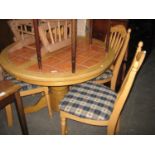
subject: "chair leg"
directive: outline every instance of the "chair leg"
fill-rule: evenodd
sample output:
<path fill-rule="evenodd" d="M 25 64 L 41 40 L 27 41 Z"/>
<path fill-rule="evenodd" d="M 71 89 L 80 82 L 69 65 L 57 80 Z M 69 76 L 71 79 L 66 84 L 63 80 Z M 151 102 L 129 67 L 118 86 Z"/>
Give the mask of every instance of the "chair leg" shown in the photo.
<path fill-rule="evenodd" d="M 16 92 L 15 94 L 16 102 L 15 103 L 18 116 L 20 124 L 22 130 L 22 134 L 27 135 L 28 134 L 28 130 L 26 120 L 23 106 L 21 98 L 19 92 Z"/>
<path fill-rule="evenodd" d="M 7 120 L 8 127 L 12 127 L 13 125 L 13 115 L 12 108 L 11 104 L 10 104 L 5 107 L 5 108 Z"/>
<path fill-rule="evenodd" d="M 110 122 L 107 127 L 107 134 L 110 135 L 114 135 L 116 130 L 116 128 L 117 120 L 114 120 L 110 121 Z"/>
<path fill-rule="evenodd" d="M 66 118 L 66 123 L 65 130 L 65 134 L 68 134 L 68 128 L 67 124 L 67 120 Z"/>
<path fill-rule="evenodd" d="M 47 101 L 48 110 L 50 118 L 51 116 L 52 118 L 52 108 L 51 107 L 49 94 L 48 90 L 49 89 L 45 90 L 45 97 Z"/>
<path fill-rule="evenodd" d="M 114 81 L 111 81 L 110 85 L 111 85 L 110 87 L 114 92 L 116 88 L 116 81 L 112 80 Z"/>
<path fill-rule="evenodd" d="M 120 128 L 120 116 L 116 125 L 116 128 L 115 133 L 118 133 Z"/>
<path fill-rule="evenodd" d="M 110 135 L 114 135 L 115 133 L 115 128 L 111 127 L 113 126 L 108 126 L 107 130 L 107 134 Z"/>
<path fill-rule="evenodd" d="M 67 119 L 66 118 L 61 116 L 61 134 L 64 135 L 68 133 L 67 123 Z"/>

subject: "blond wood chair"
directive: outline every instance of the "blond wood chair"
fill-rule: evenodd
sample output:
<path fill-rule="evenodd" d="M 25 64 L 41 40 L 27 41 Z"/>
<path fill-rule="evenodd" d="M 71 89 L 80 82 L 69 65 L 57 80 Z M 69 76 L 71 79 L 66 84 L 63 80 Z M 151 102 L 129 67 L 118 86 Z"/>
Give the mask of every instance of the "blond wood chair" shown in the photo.
<path fill-rule="evenodd" d="M 11 81 L 15 84 L 20 85 L 22 89 L 20 91 L 20 95 L 21 97 L 37 94 L 41 93 L 42 96 L 45 96 L 46 101 L 48 109 L 49 116 L 52 117 L 52 110 L 50 102 L 49 94 L 49 90 L 48 87 L 37 87 L 36 85 L 32 85 L 21 81 L 16 80 L 15 77 L 14 77 L 7 73 L 4 74 L 4 79 L 7 80 Z M 6 109 L 6 114 L 8 125 L 9 126 L 11 127 L 13 124 L 13 118 L 11 104 L 10 104 L 6 106 L 5 111 Z"/>
<path fill-rule="evenodd" d="M 126 76 L 118 93 L 115 92 L 109 88 L 103 85 L 94 83 L 90 81 L 72 86 L 72 87 L 68 94 L 65 96 L 60 105 L 61 128 L 61 133 L 66 135 L 67 131 L 67 119 L 69 119 L 88 124 L 92 125 L 101 126 L 106 126 L 107 128 L 107 134 L 115 134 L 119 127 L 119 120 L 123 107 L 128 96 L 134 81 L 136 75 L 142 64 L 145 57 L 145 52 L 141 50 L 142 46 L 142 42 L 140 42 L 137 49 L 136 53 L 131 66 Z"/>
<path fill-rule="evenodd" d="M 112 27 L 111 30 L 109 42 L 110 48 L 114 50 L 115 54 L 115 57 L 112 66 L 109 67 L 111 68 L 107 70 L 102 74 L 100 75 L 96 78 L 92 80 L 96 82 L 96 83 L 100 83 L 104 84 L 105 83 L 110 82 L 112 91 L 113 90 L 115 90 L 116 86 L 116 84 L 120 68 L 123 60 L 126 54 L 127 49 L 130 38 L 131 29 L 127 29 L 129 30 L 127 32 L 125 28 L 123 25 L 119 25 Z"/>
<path fill-rule="evenodd" d="M 12 20 L 8 21 L 8 25 L 9 25 L 11 30 L 12 30 L 14 36 L 13 39 L 16 43 L 16 44 L 12 49 L 11 47 L 11 51 L 17 50 L 23 48 L 21 47 L 25 47 L 30 48 L 35 50 L 35 47 L 29 45 L 31 45 L 35 43 L 34 30 L 33 25 L 33 21 L 29 19 L 19 19 L 17 20 Z"/>
<path fill-rule="evenodd" d="M 115 57 L 114 62 L 117 58 L 117 57 L 119 54 L 123 46 L 127 36 L 127 32 L 125 27 L 122 25 L 117 25 L 112 27 L 111 27 L 110 31 L 109 46 L 110 48 L 114 50 L 116 54 Z M 105 39 L 105 43 L 106 41 L 108 39 Z"/>
<path fill-rule="evenodd" d="M 8 23 L 13 33 L 14 37 L 14 39 L 13 37 L 14 41 L 25 40 L 26 38 L 33 37 L 34 35 L 33 23 L 32 20 L 28 19 L 20 19 L 16 20 L 12 20 L 8 21 Z"/>
<path fill-rule="evenodd" d="M 62 19 L 64 20 L 39 20 L 39 33 L 41 41 L 43 46 L 41 50 L 42 50 L 43 54 L 45 52 L 52 52 L 59 49 L 71 44 L 71 20 L 66 20 Z M 35 50 L 37 49 L 33 46 L 32 46 L 35 42 L 33 22 L 31 19 L 20 19 L 16 20 L 10 20 L 8 23 L 13 33 L 14 37 L 15 38 L 13 38 L 16 43 L 16 44 L 12 49 L 11 47 L 11 52 L 15 50 L 17 50 L 23 47 L 25 47 L 30 48 Z"/>
<path fill-rule="evenodd" d="M 42 40 L 43 47 L 46 51 L 51 52 L 55 51 L 66 46 L 70 45 L 71 43 L 71 20 L 43 20 L 44 23 L 40 24 L 39 27 L 39 31 L 41 42 Z"/>

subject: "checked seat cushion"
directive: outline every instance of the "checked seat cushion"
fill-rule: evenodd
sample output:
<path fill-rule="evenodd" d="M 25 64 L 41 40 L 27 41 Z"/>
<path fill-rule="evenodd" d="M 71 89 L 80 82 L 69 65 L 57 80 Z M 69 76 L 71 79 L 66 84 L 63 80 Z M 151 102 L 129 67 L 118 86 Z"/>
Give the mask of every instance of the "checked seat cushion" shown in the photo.
<path fill-rule="evenodd" d="M 94 79 L 92 80 L 104 80 L 108 78 L 111 78 L 113 74 L 111 70 L 109 69 L 105 71 L 105 72 Z"/>
<path fill-rule="evenodd" d="M 67 93 L 62 101 L 61 100 L 60 106 L 60 110 L 64 111 L 71 114 L 84 118 L 95 120 L 108 120 L 113 110 L 114 105 L 116 98 L 116 93 L 109 88 L 103 85 L 97 84 L 90 81 L 83 83 L 72 86 L 68 93 L 68 95 Z"/>
<path fill-rule="evenodd" d="M 30 89 L 38 87 L 37 85 L 33 85 L 22 81 L 16 80 L 16 78 L 8 73 L 5 72 L 4 74 L 4 78 L 5 80 L 9 80 L 13 82 L 13 83 L 21 86 L 21 90 L 23 91 L 26 90 L 30 90 Z"/>

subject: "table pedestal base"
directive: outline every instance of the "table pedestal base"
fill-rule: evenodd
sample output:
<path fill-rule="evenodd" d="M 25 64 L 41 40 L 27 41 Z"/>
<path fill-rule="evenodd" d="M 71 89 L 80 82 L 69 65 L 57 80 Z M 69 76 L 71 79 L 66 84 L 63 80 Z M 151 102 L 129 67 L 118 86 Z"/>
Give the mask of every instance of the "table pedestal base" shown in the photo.
<path fill-rule="evenodd" d="M 67 95 L 68 90 L 68 86 L 62 86 L 58 87 L 50 87 L 51 93 L 50 95 L 51 99 L 50 97 L 51 101 L 52 104 L 51 104 L 53 111 L 59 111 L 59 106 L 60 102 L 64 97 L 66 93 Z"/>
<path fill-rule="evenodd" d="M 53 111 L 59 111 L 59 104 L 61 100 L 62 100 L 64 96 L 68 91 L 68 87 L 66 86 L 61 86 L 59 87 L 50 87 L 50 98 L 51 106 Z M 45 97 L 42 97 L 37 103 L 31 106 L 26 107 L 25 106 L 24 111 L 26 114 L 29 113 L 36 112 L 47 106 L 46 100 Z"/>

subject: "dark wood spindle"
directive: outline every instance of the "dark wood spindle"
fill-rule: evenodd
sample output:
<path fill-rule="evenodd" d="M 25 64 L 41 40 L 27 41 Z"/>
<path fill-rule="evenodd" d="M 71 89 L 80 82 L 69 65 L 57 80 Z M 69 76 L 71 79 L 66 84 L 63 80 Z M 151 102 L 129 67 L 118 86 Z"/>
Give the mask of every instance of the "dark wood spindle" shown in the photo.
<path fill-rule="evenodd" d="M 33 19 L 34 30 L 35 36 L 35 40 L 37 55 L 38 65 L 39 69 L 42 69 L 42 65 L 41 54 L 41 45 L 40 40 L 38 27 L 39 23 L 39 20 L 37 19 Z"/>
<path fill-rule="evenodd" d="M 71 44 L 72 48 L 72 50 L 71 48 L 72 52 L 72 73 L 75 73 L 76 69 L 76 53 L 77 39 L 77 21 L 78 20 L 74 19 L 72 21 L 72 30 L 71 30 L 72 32 L 71 36 L 72 46 Z"/>

